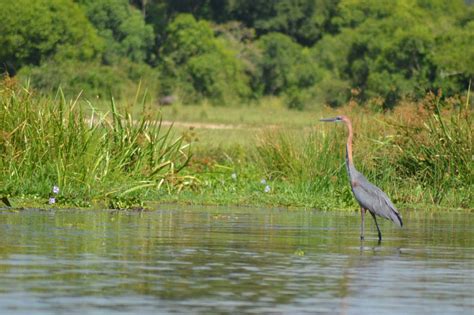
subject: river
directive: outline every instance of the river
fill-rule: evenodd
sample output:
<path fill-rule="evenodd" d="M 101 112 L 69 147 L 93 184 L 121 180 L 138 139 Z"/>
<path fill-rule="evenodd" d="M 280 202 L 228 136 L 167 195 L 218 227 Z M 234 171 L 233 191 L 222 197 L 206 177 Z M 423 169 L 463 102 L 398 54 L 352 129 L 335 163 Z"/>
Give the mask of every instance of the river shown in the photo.
<path fill-rule="evenodd" d="M 401 229 L 384 220 L 379 220 L 384 240 L 378 245 L 375 227 L 369 215 L 366 221 L 366 241 L 359 241 L 360 215 L 356 212 L 331 212 L 280 209 L 183 207 L 175 205 L 159 205 L 152 211 L 72 210 L 0 210 L 0 314 L 311 314 L 466 314 L 474 310 L 474 214 L 467 212 L 445 212 L 403 211 L 405 226 Z"/>

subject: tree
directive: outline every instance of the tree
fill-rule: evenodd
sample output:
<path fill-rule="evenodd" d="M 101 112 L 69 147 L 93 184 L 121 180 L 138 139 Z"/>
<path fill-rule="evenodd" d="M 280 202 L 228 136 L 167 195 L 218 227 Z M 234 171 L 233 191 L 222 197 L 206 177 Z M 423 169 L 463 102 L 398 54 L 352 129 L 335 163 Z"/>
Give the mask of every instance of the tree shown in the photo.
<path fill-rule="evenodd" d="M 154 34 L 152 26 L 146 25 L 143 17 L 140 13 L 140 11 L 129 5 L 127 0 L 83 0 L 80 1 L 85 8 L 87 16 L 98 31 L 98 33 L 105 41 L 104 61 L 109 64 L 116 62 L 118 58 L 125 57 L 136 62 L 141 62 L 149 60 L 153 55 L 152 49 L 154 46 Z"/>
<path fill-rule="evenodd" d="M 89 60 L 99 55 L 102 49 L 102 43 L 95 30 L 89 22 L 80 7 L 69 0 L 18 0 L 14 1 L 0 0 L 0 22 L 0 62 L 12 75 L 25 65 L 40 65 L 43 61 L 53 57 L 65 59 Z"/>
<path fill-rule="evenodd" d="M 362 89 L 359 98 L 383 97 L 386 107 L 392 107 L 401 97 L 420 97 L 429 90 L 433 90 L 443 85 L 442 73 L 458 73 L 455 87 L 450 84 L 449 92 L 461 92 L 463 86 L 467 86 L 467 78 L 472 72 L 469 68 L 470 61 L 462 57 L 472 55 L 472 49 L 468 39 L 474 30 L 467 28 L 463 31 L 455 26 L 465 7 L 461 0 L 449 4 L 445 1 L 405 0 L 396 1 L 382 0 L 342 0 L 338 7 L 338 16 L 333 19 L 333 24 L 339 29 L 336 35 L 327 35 L 317 44 L 313 54 L 320 65 L 331 72 L 335 80 L 349 82 L 351 87 Z M 457 42 L 463 49 L 463 53 L 455 53 L 456 48 L 448 46 L 450 42 Z"/>
<path fill-rule="evenodd" d="M 157 87 L 157 75 L 155 70 L 145 64 L 133 62 L 127 59 L 122 59 L 119 65 L 103 65 L 100 60 L 90 61 L 64 60 L 58 62 L 53 60 L 42 63 L 39 67 L 25 67 L 17 74 L 21 78 L 27 78 L 31 79 L 31 84 L 34 88 L 46 93 L 55 93 L 60 86 L 63 93 L 69 97 L 77 97 L 81 92 L 81 96 L 90 99 L 102 98 L 107 99 L 111 97 L 131 99 L 136 96 L 139 84 L 144 89 Z"/>
<path fill-rule="evenodd" d="M 260 64 L 262 76 L 261 81 L 264 85 L 264 90 L 266 94 L 273 94 L 277 95 L 285 92 L 292 88 L 304 89 L 314 85 L 318 78 L 318 71 L 311 59 L 309 51 L 298 44 L 288 36 L 280 33 L 271 33 L 261 37 L 257 42 L 262 51 L 262 55 Z"/>
<path fill-rule="evenodd" d="M 204 19 L 218 23 L 227 23 L 233 21 L 238 21 L 248 28 L 254 28 L 259 36 L 272 32 L 281 32 L 291 37 L 302 45 L 309 46 L 321 38 L 324 32 L 331 30 L 330 21 L 335 12 L 339 0 L 281 0 L 275 1 L 257 0 L 157 0 L 149 2 L 146 9 L 148 22 L 154 24 L 156 33 L 161 33 L 169 21 L 179 14 L 186 13 L 192 14 L 196 19 Z M 143 8 L 142 4 L 133 1 L 138 7 Z"/>
<path fill-rule="evenodd" d="M 249 27 L 255 28 L 260 36 L 261 35 L 272 32 L 279 32 L 288 35 L 299 43 L 306 46 L 310 46 L 320 39 L 325 32 L 331 31 L 330 21 L 335 12 L 338 1 L 324 0 L 283 0 L 277 1 L 255 0 L 229 0 L 227 7 L 227 15 L 229 19 L 236 19 L 242 21 Z"/>
<path fill-rule="evenodd" d="M 233 50 L 222 38 L 217 38 L 207 21 L 197 21 L 191 14 L 180 14 L 168 26 L 166 32 L 166 40 L 163 45 L 160 54 L 162 58 L 163 92 L 166 94 L 178 89 L 184 90 L 183 96 L 192 99 L 192 95 L 206 97 L 218 103 L 227 102 L 233 99 L 250 97 L 249 79 L 244 72 L 244 66 L 237 56 L 237 51 Z"/>
<path fill-rule="evenodd" d="M 433 51 L 433 60 L 437 67 L 437 73 L 435 83 L 436 86 L 442 89 L 445 95 L 451 95 L 467 90 L 469 86 L 469 82 L 473 83 L 474 75 L 474 6 L 469 9 L 471 10 L 467 10 L 454 26 L 436 38 L 436 44 Z"/>

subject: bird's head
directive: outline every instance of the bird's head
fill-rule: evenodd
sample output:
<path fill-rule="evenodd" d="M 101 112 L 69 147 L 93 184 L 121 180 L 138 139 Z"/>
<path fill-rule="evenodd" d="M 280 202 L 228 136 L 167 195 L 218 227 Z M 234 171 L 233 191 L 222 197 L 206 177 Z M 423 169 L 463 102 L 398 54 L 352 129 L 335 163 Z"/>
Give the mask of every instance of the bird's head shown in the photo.
<path fill-rule="evenodd" d="M 320 121 L 325 122 L 349 122 L 349 120 L 347 116 L 341 115 L 342 116 L 337 116 L 333 118 L 328 118 L 320 119 Z"/>

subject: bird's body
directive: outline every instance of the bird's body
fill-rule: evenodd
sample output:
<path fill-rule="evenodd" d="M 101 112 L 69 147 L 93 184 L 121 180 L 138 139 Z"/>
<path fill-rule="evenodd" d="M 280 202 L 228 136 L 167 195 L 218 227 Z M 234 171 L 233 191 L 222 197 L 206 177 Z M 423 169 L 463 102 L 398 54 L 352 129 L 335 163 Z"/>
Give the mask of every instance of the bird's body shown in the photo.
<path fill-rule="evenodd" d="M 364 175 L 357 171 L 353 163 L 352 154 L 352 142 L 353 134 L 351 121 L 345 116 L 336 116 L 338 117 L 327 119 L 323 119 L 320 121 L 333 122 L 344 122 L 349 130 L 346 148 L 346 166 L 351 187 L 354 196 L 361 208 L 361 216 L 362 220 L 361 225 L 361 239 L 364 239 L 364 216 L 367 209 L 374 219 L 377 228 L 379 241 L 382 239 L 381 233 L 375 216 L 379 216 L 392 221 L 399 226 L 404 226 L 400 215 L 398 211 L 387 195 L 379 188 L 367 180 Z"/>
<path fill-rule="evenodd" d="M 351 181 L 351 186 L 353 194 L 361 207 L 367 210 L 371 213 L 392 221 L 400 227 L 403 225 L 402 220 L 398 211 L 389 198 L 382 190 L 367 180 L 364 175 L 359 172 L 353 167 L 349 174 Z"/>

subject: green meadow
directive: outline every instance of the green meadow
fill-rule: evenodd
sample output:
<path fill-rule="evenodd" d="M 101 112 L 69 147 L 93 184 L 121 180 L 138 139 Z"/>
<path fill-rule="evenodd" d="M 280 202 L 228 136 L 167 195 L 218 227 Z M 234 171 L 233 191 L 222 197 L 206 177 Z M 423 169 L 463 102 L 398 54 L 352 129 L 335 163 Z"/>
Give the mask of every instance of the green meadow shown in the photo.
<path fill-rule="evenodd" d="M 344 163 L 346 132 L 344 125 L 318 123 L 319 119 L 344 113 L 353 119 L 355 133 L 354 156 L 356 166 L 373 182 L 387 192 L 399 207 L 436 209 L 441 207 L 445 209 L 474 208 L 472 110 L 469 104 L 469 96 L 445 101 L 439 95 L 429 94 L 417 103 L 402 103 L 392 112 L 376 113 L 362 105 L 352 103 L 337 109 L 315 105 L 306 111 L 290 110 L 277 98 L 267 98 L 257 104 L 234 107 L 217 107 L 206 103 L 195 105 L 177 105 L 161 107 L 145 101 L 94 103 L 80 98 L 66 98 L 60 91 L 54 96 L 41 96 L 28 88 L 5 79 L 0 88 L 0 150 L 2 157 L 0 167 L 1 194 L 9 197 L 15 207 L 37 206 L 48 207 L 48 198 L 55 197 L 54 207 L 81 207 L 144 208 L 155 202 L 197 204 L 261 206 L 330 209 L 357 209 L 347 179 Z M 53 185 L 60 188 L 58 195 L 52 192 Z"/>

